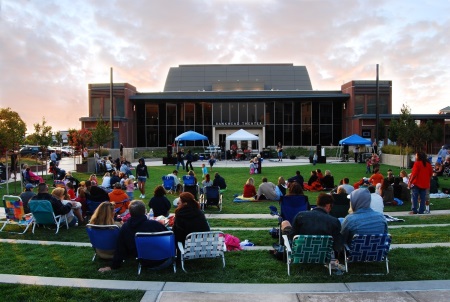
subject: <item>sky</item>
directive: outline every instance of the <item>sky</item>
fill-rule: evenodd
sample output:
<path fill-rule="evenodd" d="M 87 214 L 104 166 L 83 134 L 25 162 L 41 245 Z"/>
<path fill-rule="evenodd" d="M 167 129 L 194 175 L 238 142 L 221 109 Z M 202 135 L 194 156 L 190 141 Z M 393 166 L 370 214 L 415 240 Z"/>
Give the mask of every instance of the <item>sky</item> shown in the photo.
<path fill-rule="evenodd" d="M 352 80 L 376 80 L 376 64 L 379 64 L 379 80 L 392 80 L 393 98 L 392 113 L 400 113 L 401 105 L 407 105 L 413 113 L 435 114 L 449 105 L 450 85 L 450 0 L 270 0 L 31 0 L 0 0 L 0 108 L 9 107 L 18 113 L 31 132 L 35 123 L 42 123 L 43 119 L 56 131 L 82 127 L 78 118 L 88 116 L 88 83 L 109 83 L 111 66 L 115 83 L 131 83 L 140 92 L 162 92 L 169 68 L 185 64 L 291 63 L 307 67 L 314 90 L 340 90 L 341 85 Z"/>

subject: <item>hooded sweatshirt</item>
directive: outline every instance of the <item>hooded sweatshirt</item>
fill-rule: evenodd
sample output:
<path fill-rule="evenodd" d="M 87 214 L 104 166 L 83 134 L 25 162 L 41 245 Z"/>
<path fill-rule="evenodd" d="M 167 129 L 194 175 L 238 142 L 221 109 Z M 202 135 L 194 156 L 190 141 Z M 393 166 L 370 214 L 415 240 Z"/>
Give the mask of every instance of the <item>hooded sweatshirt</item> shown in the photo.
<path fill-rule="evenodd" d="M 184 243 L 187 235 L 193 232 L 203 232 L 211 230 L 203 212 L 199 209 L 191 207 L 185 206 L 176 211 L 174 224 L 171 230 L 174 232 L 176 241 Z"/>

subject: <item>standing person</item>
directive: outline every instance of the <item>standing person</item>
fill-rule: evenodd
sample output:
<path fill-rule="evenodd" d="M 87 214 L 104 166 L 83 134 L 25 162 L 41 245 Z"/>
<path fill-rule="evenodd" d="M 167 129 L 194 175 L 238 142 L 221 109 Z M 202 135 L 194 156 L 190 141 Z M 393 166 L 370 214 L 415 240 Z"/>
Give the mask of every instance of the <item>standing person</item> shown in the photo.
<path fill-rule="evenodd" d="M 83 156 L 83 158 L 86 159 L 88 158 L 88 150 L 86 146 L 83 150 L 83 154 L 82 152 Z"/>
<path fill-rule="evenodd" d="M 359 153 L 360 148 L 359 145 L 356 145 L 354 148 L 354 157 L 355 163 L 358 163 L 358 159 Z"/>
<path fill-rule="evenodd" d="M 376 154 L 378 154 L 378 148 L 376 140 L 375 139 L 372 145 L 373 149 L 373 153 Z"/>
<path fill-rule="evenodd" d="M 182 166 L 184 171 L 185 167 L 184 160 L 184 149 L 181 149 L 176 153 L 177 157 L 177 170 L 179 170 L 180 163 Z"/>
<path fill-rule="evenodd" d="M 262 172 L 262 163 L 263 159 L 262 159 L 260 154 L 257 155 L 258 165 L 258 174 L 261 174 Z"/>
<path fill-rule="evenodd" d="M 189 151 L 188 149 L 186 157 L 186 172 L 189 172 L 189 167 L 190 165 L 190 170 L 192 170 L 193 172 L 193 168 L 192 164 L 193 160 L 193 156 L 190 149 Z"/>
<path fill-rule="evenodd" d="M 282 142 L 278 142 L 277 149 L 278 157 L 278 161 L 282 161 L 283 153 L 283 147 L 281 143 Z"/>
<path fill-rule="evenodd" d="M 123 149 L 124 147 L 122 143 L 120 143 L 120 155 L 122 158 L 123 154 Z"/>
<path fill-rule="evenodd" d="M 216 161 L 214 155 L 211 155 L 209 161 L 210 169 L 212 172 L 213 168 L 213 164 L 214 165 Z"/>
<path fill-rule="evenodd" d="M 138 188 L 140 191 L 140 198 L 145 198 L 145 184 L 148 177 L 149 179 L 149 175 L 147 167 L 145 164 L 145 162 L 144 158 L 140 158 L 138 161 L 138 165 L 136 167 L 136 176 L 138 183 Z"/>
<path fill-rule="evenodd" d="M 53 151 L 50 154 L 50 159 L 53 164 L 57 166 L 57 155 L 55 150 L 51 150 Z"/>
<path fill-rule="evenodd" d="M 313 157 L 313 165 L 316 165 L 318 157 L 316 152 L 314 152 Z"/>
<path fill-rule="evenodd" d="M 425 210 L 426 191 L 430 188 L 430 181 L 433 173 L 431 165 L 428 161 L 425 152 L 417 152 L 415 158 L 415 162 L 413 166 L 411 174 L 408 185 L 412 192 L 412 199 L 413 203 L 412 210 L 411 214 L 423 214 Z M 418 201 L 420 197 L 420 206 L 419 208 Z"/>

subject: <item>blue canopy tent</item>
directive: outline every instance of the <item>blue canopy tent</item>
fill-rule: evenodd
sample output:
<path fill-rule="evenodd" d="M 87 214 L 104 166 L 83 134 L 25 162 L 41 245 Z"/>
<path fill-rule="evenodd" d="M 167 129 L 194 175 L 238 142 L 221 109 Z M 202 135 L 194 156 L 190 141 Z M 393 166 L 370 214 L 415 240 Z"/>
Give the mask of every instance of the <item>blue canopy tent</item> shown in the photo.
<path fill-rule="evenodd" d="M 371 146 L 372 144 L 371 140 L 367 139 L 364 138 L 356 134 L 354 134 L 350 136 L 340 140 L 338 144 L 342 147 L 340 148 L 339 147 L 337 152 L 336 157 L 339 158 L 341 157 L 342 149 L 345 146 L 358 146 L 362 145 L 367 146 Z M 346 161 L 345 157 L 343 160 Z"/>
<path fill-rule="evenodd" d="M 196 140 L 208 141 L 208 146 L 209 144 L 209 142 L 208 137 L 197 132 L 191 130 L 181 134 L 175 138 L 175 141 L 177 145 L 177 150 L 180 143 L 180 141 L 198 141 Z M 203 146 L 204 148 L 204 143 Z"/>

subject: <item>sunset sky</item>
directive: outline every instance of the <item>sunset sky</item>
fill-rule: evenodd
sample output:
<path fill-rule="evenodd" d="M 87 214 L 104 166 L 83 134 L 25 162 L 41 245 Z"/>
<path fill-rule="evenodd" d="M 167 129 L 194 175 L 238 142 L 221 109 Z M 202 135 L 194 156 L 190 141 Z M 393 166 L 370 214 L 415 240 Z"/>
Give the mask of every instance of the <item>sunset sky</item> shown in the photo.
<path fill-rule="evenodd" d="M 286 63 L 307 66 L 314 90 L 339 90 L 343 83 L 353 80 L 375 80 L 376 64 L 380 64 L 380 80 L 393 80 L 393 113 L 399 113 L 402 105 L 407 104 L 413 113 L 436 113 L 450 104 L 450 0 L 360 1 L 350 0 L 179 0 L 0 0 L 0 108 L 9 107 L 20 114 L 30 130 L 45 117 L 54 131 L 80 127 L 79 117 L 88 116 L 88 83 L 108 83 L 110 68 L 114 68 L 114 82 L 132 84 L 141 92 L 162 92 L 169 67 L 185 64 Z"/>

